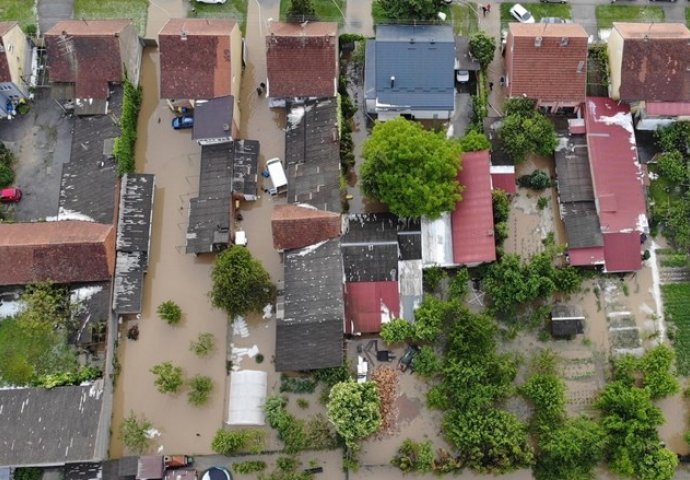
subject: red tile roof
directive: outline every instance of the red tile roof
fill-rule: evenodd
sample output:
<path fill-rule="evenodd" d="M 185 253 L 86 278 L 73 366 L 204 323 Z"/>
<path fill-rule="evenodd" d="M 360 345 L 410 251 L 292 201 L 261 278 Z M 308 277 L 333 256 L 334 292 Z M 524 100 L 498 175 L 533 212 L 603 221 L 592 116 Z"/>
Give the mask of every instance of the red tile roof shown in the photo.
<path fill-rule="evenodd" d="M 490 167 L 492 186 L 493 189 L 500 189 L 509 194 L 515 194 L 517 191 L 515 170 L 513 166 L 492 166 Z"/>
<path fill-rule="evenodd" d="M 574 266 L 586 266 L 599 265 L 604 263 L 604 246 L 597 246 L 599 247 L 576 248 L 568 248 L 569 259 L 569 263 Z"/>
<path fill-rule="evenodd" d="M 383 319 L 388 320 L 400 317 L 400 302 L 398 281 L 390 282 L 345 282 L 345 333 L 379 333 Z"/>
<path fill-rule="evenodd" d="M 592 178 L 602 233 L 609 233 L 643 231 L 647 229 L 646 205 L 643 181 L 644 174 L 637 157 L 637 150 L 631 114 L 628 106 L 605 97 L 588 97 L 586 104 L 586 121 L 588 152 Z"/>
<path fill-rule="evenodd" d="M 633 232 L 629 233 L 609 233 L 603 235 L 604 241 L 605 271 L 609 273 L 620 272 L 627 272 L 636 271 L 640 269 L 642 265 L 641 256 L 641 239 L 640 232 Z"/>
<path fill-rule="evenodd" d="M 669 116 L 685 116 L 690 115 L 690 102 L 646 102 L 645 110 L 648 115 Z"/>
<path fill-rule="evenodd" d="M 458 182 L 463 185 L 462 200 L 457 203 L 455 211 L 451 215 L 454 263 L 461 265 L 474 265 L 482 263 L 495 261 L 496 257 L 492 203 L 489 151 L 482 151 L 462 154 L 462 169 L 458 174 Z"/>
<path fill-rule="evenodd" d="M 231 94 L 232 77 L 231 62 L 231 33 L 234 28 L 238 28 L 236 21 L 219 19 L 170 19 L 159 33 L 160 69 L 160 97 L 171 99 L 208 99 Z M 242 72 L 236 72 L 238 76 Z"/>
<path fill-rule="evenodd" d="M 287 205 L 276 205 L 273 210 L 271 221 L 274 248 L 284 250 L 301 248 L 337 237 L 341 234 L 341 223 L 340 214 L 296 205 L 291 204 Z"/>
<path fill-rule="evenodd" d="M 115 259 L 115 228 L 111 225 L 77 221 L 62 221 L 56 222 L 0 224 L 0 285 L 21 285 L 33 282 L 50 280 L 59 283 L 89 282 L 110 280 L 113 274 Z"/>
<path fill-rule="evenodd" d="M 332 97 L 336 95 L 338 69 L 337 53 L 338 54 L 337 24 L 329 22 L 310 22 L 306 24 L 273 22 L 270 26 L 269 34 L 266 38 L 268 86 L 268 96 L 273 97 Z"/>
<path fill-rule="evenodd" d="M 687 71 L 690 66 L 690 30 L 681 23 L 616 23 L 612 25 L 623 39 L 623 51 L 621 60 L 620 97 L 624 101 L 647 100 L 662 102 L 690 102 L 690 76 Z"/>
<path fill-rule="evenodd" d="M 123 62 L 118 36 L 127 27 L 131 25 L 130 20 L 101 20 L 83 21 L 70 20 L 59 22 L 44 35 L 48 57 L 49 78 L 52 83 L 74 83 L 77 98 L 107 99 L 108 95 L 108 82 L 120 82 L 124 79 Z"/>
<path fill-rule="evenodd" d="M 588 36 L 583 27 L 577 24 L 552 24 L 538 23 L 532 24 L 510 23 L 506 49 L 506 66 L 508 78 L 508 96 L 525 96 L 543 101 L 584 102 L 586 93 L 587 62 L 588 48 Z"/>

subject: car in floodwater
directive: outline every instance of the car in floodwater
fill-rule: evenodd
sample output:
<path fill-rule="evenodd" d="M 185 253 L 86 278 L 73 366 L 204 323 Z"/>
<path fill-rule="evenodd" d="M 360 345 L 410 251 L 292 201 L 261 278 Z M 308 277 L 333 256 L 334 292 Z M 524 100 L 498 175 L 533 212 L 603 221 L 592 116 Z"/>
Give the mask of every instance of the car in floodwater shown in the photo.
<path fill-rule="evenodd" d="M 173 118 L 172 123 L 172 127 L 176 130 L 183 129 L 192 128 L 194 124 L 194 117 L 190 115 L 184 115 Z"/>

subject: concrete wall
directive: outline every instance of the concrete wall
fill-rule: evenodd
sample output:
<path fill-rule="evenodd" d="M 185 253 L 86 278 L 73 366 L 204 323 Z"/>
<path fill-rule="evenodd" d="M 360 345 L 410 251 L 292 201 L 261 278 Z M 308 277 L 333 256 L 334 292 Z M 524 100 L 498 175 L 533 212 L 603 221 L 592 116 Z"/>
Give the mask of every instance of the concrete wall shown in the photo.
<path fill-rule="evenodd" d="M 610 78 L 609 91 L 609 96 L 615 100 L 620 100 L 621 73 L 624 42 L 622 37 L 614 27 L 610 33 L 607 45 L 609 61 Z"/>
<path fill-rule="evenodd" d="M 230 44 L 231 52 L 230 52 L 232 81 L 231 88 L 231 93 L 234 97 L 233 123 L 240 125 L 241 120 L 240 107 L 240 98 L 242 71 L 243 41 L 239 24 L 237 21 L 230 35 Z M 238 138 L 233 133 L 233 138 Z"/>

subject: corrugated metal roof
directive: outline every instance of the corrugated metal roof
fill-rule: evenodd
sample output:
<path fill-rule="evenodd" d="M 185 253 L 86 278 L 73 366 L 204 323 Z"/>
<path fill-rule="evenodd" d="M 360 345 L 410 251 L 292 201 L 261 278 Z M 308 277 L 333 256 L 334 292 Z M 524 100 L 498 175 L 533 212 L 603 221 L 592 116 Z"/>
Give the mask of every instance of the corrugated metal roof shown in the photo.
<path fill-rule="evenodd" d="M 607 273 L 636 271 L 640 269 L 642 265 L 641 256 L 641 240 L 639 231 L 629 233 L 609 233 L 604 235 L 605 270 Z"/>
<path fill-rule="evenodd" d="M 571 248 L 568 250 L 569 258 L 569 263 L 574 266 L 587 266 L 600 265 L 604 263 L 604 246 L 597 246 L 599 247 L 577 248 Z"/>
<path fill-rule="evenodd" d="M 379 333 L 382 324 L 394 318 L 398 318 L 400 314 L 400 306 L 399 285 L 397 281 L 387 282 L 345 282 L 345 307 L 346 329 L 350 333 Z"/>
<path fill-rule="evenodd" d="M 455 43 L 451 26 L 441 25 L 382 25 L 377 27 L 377 36 L 375 46 L 368 52 L 375 55 L 376 97 L 380 105 L 404 106 L 414 110 L 431 109 L 442 109 L 453 110 L 455 106 L 454 68 L 455 62 Z"/>
<path fill-rule="evenodd" d="M 453 241 L 453 261 L 459 265 L 475 265 L 495 261 L 496 257 L 492 203 L 489 152 L 485 150 L 480 152 L 470 152 L 462 155 L 462 168 L 457 177 L 459 183 L 464 186 L 463 197 L 457 204 L 451 217 Z"/>
<path fill-rule="evenodd" d="M 437 266 L 453 266 L 453 251 L 452 236 L 451 215 L 447 212 L 442 214 L 439 218 L 432 220 L 423 216 L 421 223 L 422 241 L 422 259 L 424 267 Z"/>
<path fill-rule="evenodd" d="M 491 180 L 493 189 L 499 189 L 504 191 L 509 194 L 515 194 L 517 191 L 516 180 L 516 176 L 514 172 L 510 173 L 491 173 Z"/>

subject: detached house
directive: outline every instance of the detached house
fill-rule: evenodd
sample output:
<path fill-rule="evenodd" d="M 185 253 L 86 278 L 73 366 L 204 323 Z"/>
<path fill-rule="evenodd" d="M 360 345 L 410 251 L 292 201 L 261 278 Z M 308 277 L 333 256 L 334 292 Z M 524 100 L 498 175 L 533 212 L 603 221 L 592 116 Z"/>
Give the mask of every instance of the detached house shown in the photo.
<path fill-rule="evenodd" d="M 337 96 L 338 76 L 338 46 L 337 23 L 327 22 L 316 22 L 294 23 L 272 22 L 269 27 L 269 33 L 266 38 L 267 72 L 266 91 L 270 107 L 284 107 L 288 103 L 303 103 L 307 99 L 329 98 Z"/>
<path fill-rule="evenodd" d="M 235 138 L 239 135 L 240 113 L 237 101 L 240 92 L 243 60 L 243 43 L 239 24 L 231 20 L 215 19 L 170 19 L 161 30 L 158 37 L 160 54 L 160 98 L 169 100 L 173 104 L 194 106 L 218 97 L 232 96 L 218 103 L 228 112 L 220 116 L 216 106 L 209 108 L 208 112 L 212 117 L 210 121 L 229 134 L 214 132 L 208 138 L 202 135 L 200 143 L 223 143 L 216 139 Z M 195 131 L 195 140 L 200 140 Z"/>
<path fill-rule="evenodd" d="M 376 40 L 367 40 L 365 55 L 365 97 L 367 113 L 378 117 L 382 121 L 404 115 L 419 119 L 435 119 L 446 120 L 451 118 L 455 109 L 455 84 L 456 46 L 452 28 L 448 25 L 378 25 L 376 32 Z"/>
<path fill-rule="evenodd" d="M 28 96 L 31 72 L 32 49 L 24 33 L 17 22 L 0 22 L 0 116 L 7 116 L 14 115 L 15 108 L 19 101 Z"/>
<path fill-rule="evenodd" d="M 587 74 L 588 36 L 583 27 L 577 24 L 519 23 L 510 23 L 506 44 L 505 58 L 507 95 L 511 97 L 524 96 L 536 100 L 538 107 L 546 108 L 551 111 L 564 110 L 577 111 L 585 100 Z"/>
<path fill-rule="evenodd" d="M 665 125 L 677 120 L 690 120 L 690 31 L 685 25 L 678 23 L 614 23 L 608 42 L 610 74 L 609 95 L 615 100 L 620 100 L 630 103 L 636 122 L 636 128 L 643 130 L 655 130 L 658 126 Z"/>
<path fill-rule="evenodd" d="M 53 98 L 66 102 L 73 107 L 77 115 L 94 115 L 107 113 L 108 100 L 110 96 L 110 84 L 123 82 L 127 77 L 134 85 L 138 84 L 142 51 L 142 46 L 134 25 L 128 20 L 70 20 L 59 22 L 45 34 L 45 40 L 47 52 L 47 63 Z"/>

